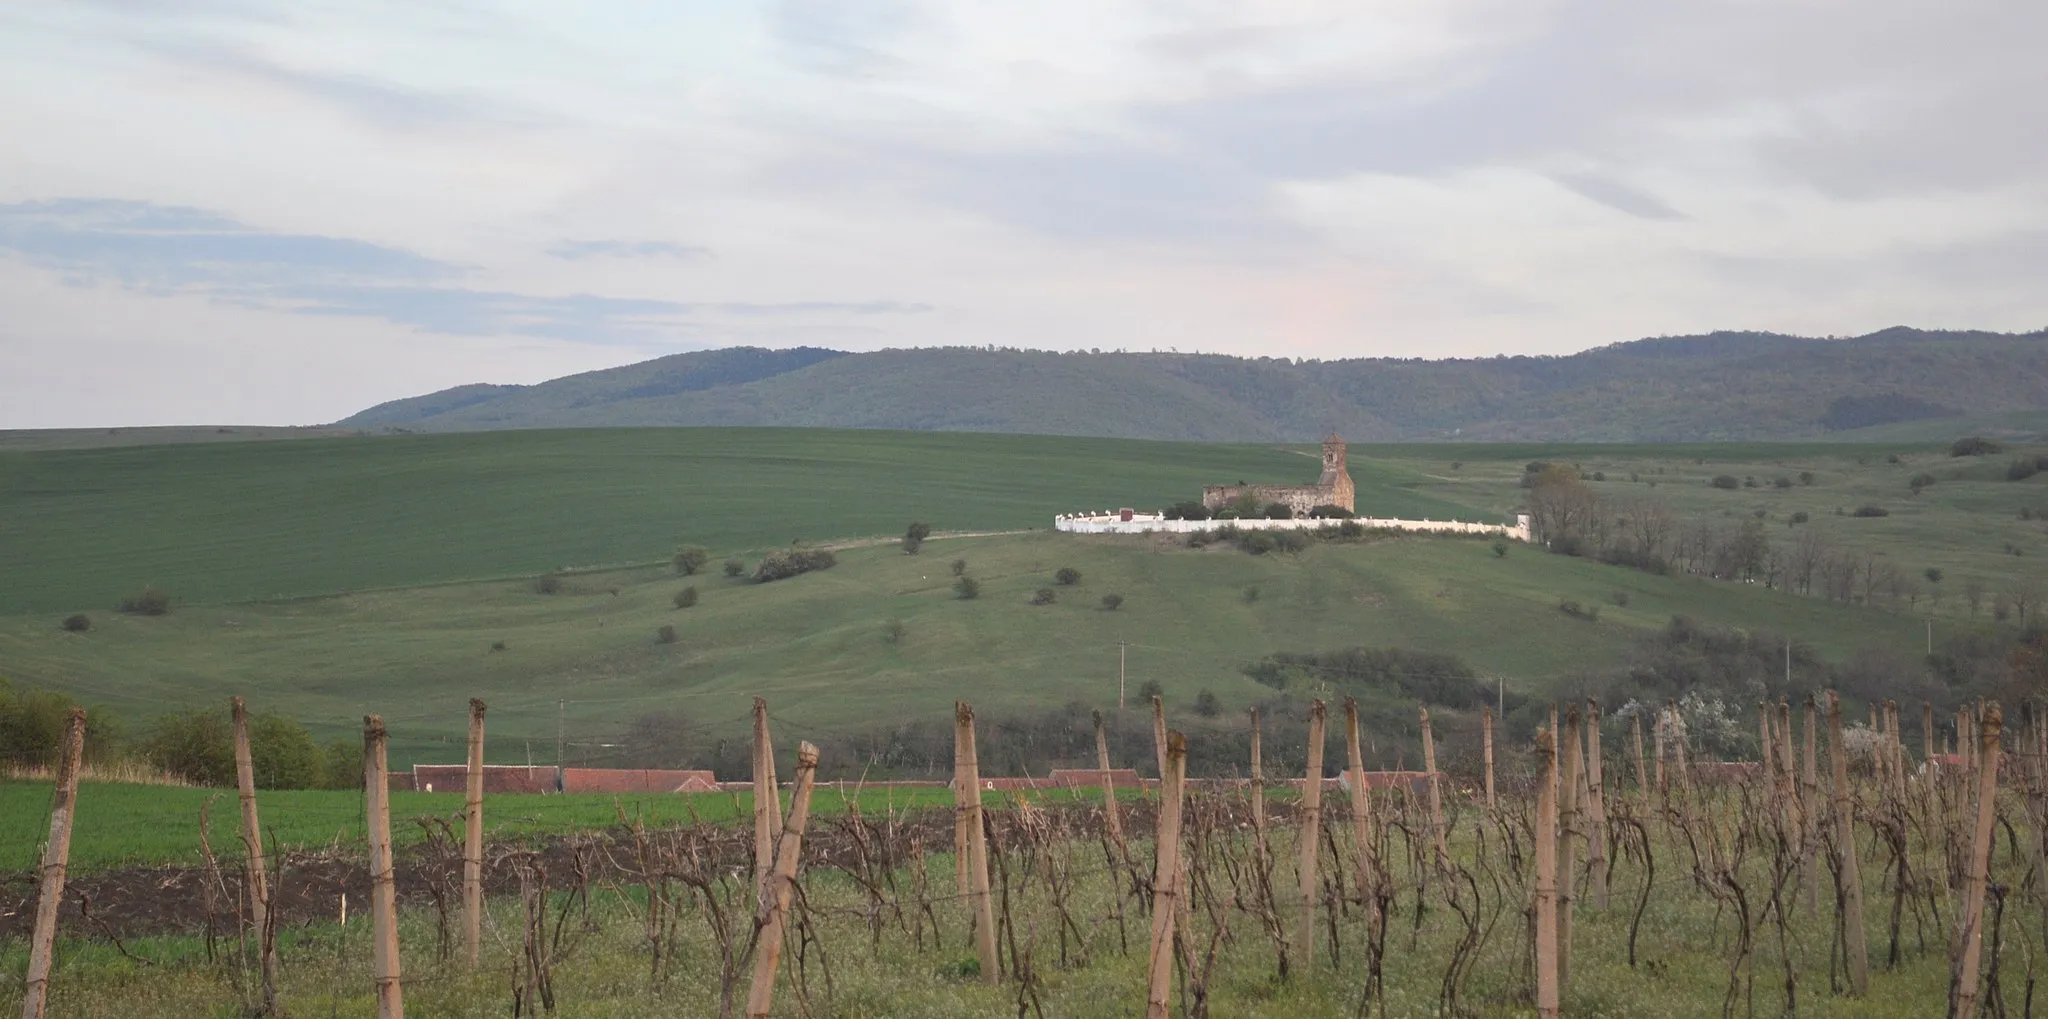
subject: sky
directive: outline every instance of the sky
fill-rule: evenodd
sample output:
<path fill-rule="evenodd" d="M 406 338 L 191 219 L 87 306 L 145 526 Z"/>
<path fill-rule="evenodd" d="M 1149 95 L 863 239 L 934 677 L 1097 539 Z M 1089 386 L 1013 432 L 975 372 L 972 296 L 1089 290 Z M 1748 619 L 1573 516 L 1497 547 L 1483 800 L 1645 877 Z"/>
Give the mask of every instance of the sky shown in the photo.
<path fill-rule="evenodd" d="M 683 351 L 745 344 L 849 349 L 943 345 L 1198 351 L 1311 358 L 1562 353 L 1640 337 L 1736 328 L 1847 336 L 1895 325 L 2028 331 L 2048 324 L 2048 5 L 2034 0 L 1364 0 L 603 2 L 71 0 L 0 8 L 0 428 L 333 421 L 378 402 L 471 382 L 527 383 Z"/>

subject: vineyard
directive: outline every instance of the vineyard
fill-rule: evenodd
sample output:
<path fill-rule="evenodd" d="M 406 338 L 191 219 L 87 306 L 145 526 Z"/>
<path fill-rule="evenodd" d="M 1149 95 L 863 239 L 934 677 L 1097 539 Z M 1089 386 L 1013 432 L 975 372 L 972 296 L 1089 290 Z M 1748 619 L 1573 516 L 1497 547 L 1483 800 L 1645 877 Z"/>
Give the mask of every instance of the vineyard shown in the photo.
<path fill-rule="evenodd" d="M 1479 759 L 1439 762 L 1428 709 L 1416 712 L 1424 759 L 1420 772 L 1367 772 L 1355 706 L 1308 705 L 1305 768 L 1292 776 L 1266 773 L 1257 712 L 1241 779 L 1186 779 L 1186 743 L 1153 700 L 1154 781 L 1075 796 L 988 792 L 972 707 L 956 706 L 953 810 L 883 806 L 852 796 L 841 813 L 813 813 L 819 749 L 800 742 L 792 775 L 778 776 L 770 714 L 755 703 L 752 817 L 649 823 L 624 811 L 598 831 L 485 840 L 485 706 L 472 701 L 468 806 L 457 816 L 398 821 L 426 833 L 394 849 L 383 723 L 365 722 L 365 844 L 295 848 L 266 836 L 237 701 L 240 841 L 203 845 L 203 865 L 91 876 L 67 886 L 66 853 L 74 823 L 83 712 L 60 761 L 39 890 L 3 918 L 11 970 L 26 976 L 0 989 L 0 1005 L 31 1016 L 341 1015 L 528 1016 L 1468 1016 L 1721 1015 L 2032 1016 L 2048 927 L 2048 728 L 2033 710 L 2008 733 L 1996 704 L 1909 724 L 1889 702 L 1852 721 L 1834 694 L 1757 706 L 1758 761 L 1700 760 L 1676 710 L 1604 714 L 1595 702 L 1564 704 L 1534 736 L 1496 733 L 1491 711 L 1478 716 Z M 1099 776 L 1111 777 L 1108 730 L 1096 716 Z M 1344 760 L 1324 760 L 1325 729 L 1343 746 Z"/>

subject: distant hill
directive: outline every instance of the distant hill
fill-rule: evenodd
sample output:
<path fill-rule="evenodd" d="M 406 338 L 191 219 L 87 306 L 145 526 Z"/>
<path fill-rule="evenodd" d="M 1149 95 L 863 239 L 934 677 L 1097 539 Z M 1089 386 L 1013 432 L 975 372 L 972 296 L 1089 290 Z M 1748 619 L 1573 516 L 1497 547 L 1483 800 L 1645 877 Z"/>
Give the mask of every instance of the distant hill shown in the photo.
<path fill-rule="evenodd" d="M 425 431 L 624 426 L 790 426 L 998 432 L 1213 441 L 1300 441 L 1335 430 L 1356 441 L 1435 439 L 1647 442 L 1812 439 L 1923 421 L 1915 431 L 1937 433 L 1946 418 L 1962 432 L 1979 416 L 2048 411 L 2048 330 L 2020 334 L 1895 328 L 1853 338 L 1813 338 L 1750 331 L 1647 339 L 1560 356 L 1430 360 L 1382 358 L 1316 361 L 1170 353 L 1060 353 L 1009 349 L 943 348 L 851 353 L 815 348 L 734 348 L 680 354 L 527 386 L 469 385 L 376 406 L 337 423 L 337 427 Z"/>

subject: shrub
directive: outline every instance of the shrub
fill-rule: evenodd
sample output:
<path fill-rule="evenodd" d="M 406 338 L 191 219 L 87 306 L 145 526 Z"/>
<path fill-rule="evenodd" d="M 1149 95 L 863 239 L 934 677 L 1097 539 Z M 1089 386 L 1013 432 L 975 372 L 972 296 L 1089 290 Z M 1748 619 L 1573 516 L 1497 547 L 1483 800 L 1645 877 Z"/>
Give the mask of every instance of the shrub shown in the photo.
<path fill-rule="evenodd" d="M 1263 516 L 1267 519 L 1292 519 L 1294 515 L 1292 508 L 1285 503 L 1273 502 L 1264 507 Z"/>
<path fill-rule="evenodd" d="M 1307 515 L 1312 518 L 1327 519 L 1349 519 L 1355 516 L 1354 512 L 1332 504 L 1324 504 L 1313 507 Z"/>
<path fill-rule="evenodd" d="M 724 575 L 729 578 L 739 578 L 745 571 L 745 564 L 740 558 L 728 558 L 723 565 Z"/>
<path fill-rule="evenodd" d="M 1804 486 L 1812 486 L 1816 481 L 1816 474 L 1811 471 L 1803 471 L 1798 474 L 1799 483 Z"/>
<path fill-rule="evenodd" d="M 1237 542 L 1244 551 L 1254 555 L 1269 553 L 1279 549 L 1279 543 L 1273 532 L 1259 530 L 1244 532 Z"/>
<path fill-rule="evenodd" d="M 1504 558 L 1508 555 L 1509 545 L 1507 541 L 1503 539 L 1495 539 L 1491 544 L 1491 548 L 1496 557 Z"/>
<path fill-rule="evenodd" d="M 1604 471 L 1600 471 L 1596 470 L 1592 476 L 1592 480 L 1596 482 L 1603 482 L 1607 480 Z"/>
<path fill-rule="evenodd" d="M 964 600 L 972 600 L 979 597 L 981 587 L 978 581 L 970 576 L 962 575 L 955 582 L 954 589 L 958 597 Z"/>
<path fill-rule="evenodd" d="M 911 555 L 918 554 L 924 541 L 928 538 L 932 528 L 924 522 L 912 522 L 908 527 L 901 543 L 904 553 Z"/>
<path fill-rule="evenodd" d="M 956 559 L 950 564 L 951 574 L 956 577 L 960 577 L 965 575 L 968 567 L 968 562 L 964 559 Z"/>
<path fill-rule="evenodd" d="M 1936 484 L 1938 479 L 1930 473 L 1922 472 L 1914 474 L 1909 480 L 1909 488 L 1916 497 L 1923 490 Z"/>
<path fill-rule="evenodd" d="M 2006 473 L 2006 479 L 2010 481 L 2021 481 L 2032 477 L 2041 471 L 2048 462 L 2048 457 L 2029 458 L 2022 457 L 2014 460 L 2009 464 Z"/>
<path fill-rule="evenodd" d="M 1079 571 L 1071 567 L 1061 567 L 1055 574 L 1055 582 L 1061 586 L 1072 586 L 1079 583 L 1081 576 Z"/>
<path fill-rule="evenodd" d="M 1558 607 L 1560 612 L 1569 616 L 1590 621 L 1597 621 L 1600 614 L 1600 607 L 1596 605 L 1585 605 L 1573 600 L 1560 600 Z"/>
<path fill-rule="evenodd" d="M 1204 548 L 1214 540 L 1212 533 L 1206 530 L 1188 532 L 1185 541 L 1186 547 L 1193 549 L 1199 549 Z"/>
<path fill-rule="evenodd" d="M 1242 601 L 1246 604 L 1252 604 L 1257 602 L 1260 597 L 1260 589 L 1255 586 L 1247 586 L 1242 593 Z"/>
<path fill-rule="evenodd" d="M 884 639 L 891 644 L 900 644 L 907 632 L 907 625 L 899 618 L 892 618 L 884 624 L 883 633 Z"/>
<path fill-rule="evenodd" d="M 125 613 L 148 616 L 162 616 L 170 611 L 171 602 L 168 594 L 153 587 L 146 586 L 140 594 L 123 599 L 119 605 L 119 610 Z"/>
<path fill-rule="evenodd" d="M 1112 593 L 1104 595 L 1101 600 L 1102 607 L 1107 611 L 1115 611 L 1119 609 L 1124 600 L 1120 594 Z"/>
<path fill-rule="evenodd" d="M 1202 521 L 1211 519 L 1213 513 L 1205 504 L 1197 500 L 1188 500 L 1173 504 L 1161 511 L 1165 519 L 1174 520 Z"/>
<path fill-rule="evenodd" d="M 1796 511 L 1788 517 L 1788 526 L 1790 526 L 1807 523 L 1810 519 L 1810 514 L 1806 511 Z"/>
<path fill-rule="evenodd" d="M 1711 486 L 1718 489 L 1731 490 L 1739 489 L 1741 482 L 1734 475 L 1722 474 L 1712 478 L 1710 482 Z"/>
<path fill-rule="evenodd" d="M 694 586 L 689 586 L 677 592 L 673 599 L 675 609 L 687 609 L 696 605 L 698 601 L 698 589 Z"/>
<path fill-rule="evenodd" d="M 1039 588 L 1034 594 L 1031 600 L 1031 605 L 1042 606 L 1054 604 L 1056 600 L 1055 592 L 1050 588 Z"/>
<path fill-rule="evenodd" d="M 678 632 L 674 626 L 665 624 L 658 628 L 656 640 L 661 644 L 675 644 L 678 640 Z"/>
<path fill-rule="evenodd" d="M 2003 452 L 2004 448 L 2001 443 L 1981 436 L 1968 436 L 1957 439 L 1952 445 L 1950 452 L 1951 457 L 1982 456 L 1995 454 Z"/>
<path fill-rule="evenodd" d="M 763 557 L 755 572 L 754 581 L 763 583 L 830 568 L 836 565 L 836 557 L 829 550 L 815 549 L 788 549 L 771 551 Z"/>
<path fill-rule="evenodd" d="M 1627 607 L 1630 602 L 1630 596 L 1627 591 L 1617 589 L 1610 597 L 1610 601 L 1618 607 Z"/>
<path fill-rule="evenodd" d="M 1307 549 L 1312 541 L 1310 534 L 1297 530 L 1267 532 L 1272 541 L 1275 550 L 1291 554 L 1297 554 Z"/>
<path fill-rule="evenodd" d="M 1881 506 L 1866 504 L 1855 509 L 1851 515 L 1860 518 L 1871 518 L 1888 517 L 1889 510 Z"/>
<path fill-rule="evenodd" d="M 1754 476 L 1746 476 L 1743 480 L 1743 487 L 1753 489 L 1758 488 L 1759 484 Z"/>
<path fill-rule="evenodd" d="M 672 563 L 676 572 L 683 575 L 693 575 L 700 571 L 708 562 L 709 557 L 707 549 L 697 546 L 683 546 L 678 549 L 673 558 Z"/>
<path fill-rule="evenodd" d="M 1195 702 L 1194 709 L 1197 715 L 1206 718 L 1214 718 L 1221 714 L 1220 702 L 1213 691 L 1205 688 L 1198 693 Z"/>
<path fill-rule="evenodd" d="M 1941 568 L 1937 567 L 1928 567 L 1923 571 L 1923 575 L 1930 583 L 1938 585 L 1943 581 L 1945 574 Z"/>
<path fill-rule="evenodd" d="M 90 630 L 92 624 L 90 617 L 83 613 L 78 613 L 67 617 L 63 620 L 61 625 L 64 630 L 70 632 L 84 632 Z"/>
<path fill-rule="evenodd" d="M 69 727 L 69 712 L 75 705 L 69 697 L 52 691 L 32 689 L 16 689 L 0 680 L 0 762 L 27 767 L 49 766 L 55 764 Z M 88 751 L 96 745 L 88 733 Z"/>
<path fill-rule="evenodd" d="M 544 595 L 552 595 L 558 593 L 562 587 L 562 579 L 559 573 L 551 572 L 536 577 L 533 582 L 535 592 Z"/>
<path fill-rule="evenodd" d="M 1137 696 L 1142 703 L 1153 698 L 1163 696 L 1163 690 L 1158 681 L 1148 679 L 1139 686 Z"/>
<path fill-rule="evenodd" d="M 1794 480 L 1789 476 L 1781 475 L 1773 480 L 1774 487 L 1782 490 L 1794 487 Z"/>
<path fill-rule="evenodd" d="M 328 789 L 361 789 L 364 777 L 363 749 L 360 741 L 343 739 L 330 742 L 323 750 L 323 772 L 321 787 Z"/>
<path fill-rule="evenodd" d="M 1452 655 L 1402 649 L 1357 646 L 1333 651 L 1276 653 L 1243 668 L 1244 675 L 1270 688 L 1285 690 L 1301 685 L 1330 686 L 1340 691 L 1378 694 L 1396 690 L 1403 697 L 1453 709 L 1475 709 L 1491 699 L 1491 691 L 1469 665 Z"/>
<path fill-rule="evenodd" d="M 490 652 L 504 652 L 508 650 L 507 644 L 504 640 L 493 641 L 490 647 Z"/>
<path fill-rule="evenodd" d="M 227 711 L 197 710 L 160 717 L 153 723 L 138 747 L 151 765 L 199 785 L 225 787 L 235 783 L 232 725 Z M 263 788 L 311 788 L 326 781 L 329 771 L 327 757 L 299 722 L 272 715 L 260 715 L 250 720 L 251 761 L 256 784 Z"/>
<path fill-rule="evenodd" d="M 1337 526 L 1337 533 L 1340 538 L 1349 539 L 1362 538 L 1366 532 L 1365 527 L 1356 520 L 1347 517 Z"/>

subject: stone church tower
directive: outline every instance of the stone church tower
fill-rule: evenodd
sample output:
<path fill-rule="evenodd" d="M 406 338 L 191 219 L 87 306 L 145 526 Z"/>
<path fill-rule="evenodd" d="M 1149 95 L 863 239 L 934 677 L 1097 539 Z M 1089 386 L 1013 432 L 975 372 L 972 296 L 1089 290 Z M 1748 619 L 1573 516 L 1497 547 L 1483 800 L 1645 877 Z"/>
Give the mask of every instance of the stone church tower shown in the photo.
<path fill-rule="evenodd" d="M 1317 486 L 1328 493 L 1325 503 L 1342 507 L 1348 511 L 1355 511 L 1355 491 L 1353 481 L 1347 471 L 1347 446 L 1334 430 L 1324 440 L 1322 446 L 1323 470 Z"/>

